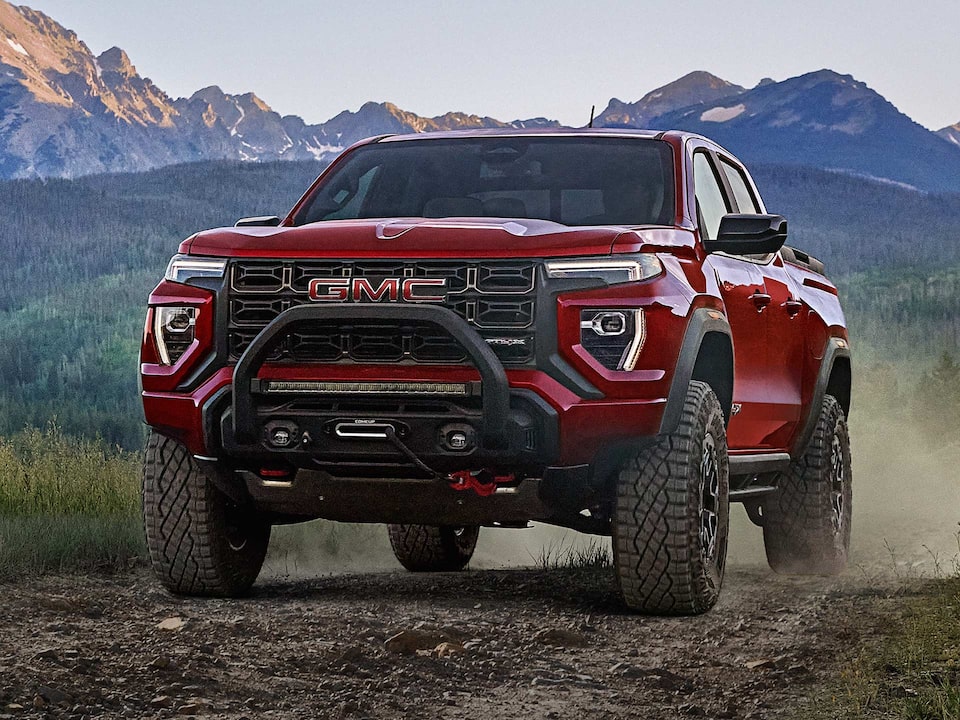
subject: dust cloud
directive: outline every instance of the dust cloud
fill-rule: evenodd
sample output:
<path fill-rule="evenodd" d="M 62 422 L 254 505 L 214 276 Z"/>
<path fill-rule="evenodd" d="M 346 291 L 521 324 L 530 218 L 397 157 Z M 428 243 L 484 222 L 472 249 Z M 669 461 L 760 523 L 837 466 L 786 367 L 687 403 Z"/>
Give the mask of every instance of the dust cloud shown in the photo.
<path fill-rule="evenodd" d="M 849 573 L 903 577 L 918 577 L 957 573 L 960 560 L 958 537 L 960 517 L 960 436 L 947 443 L 933 443 L 907 405 L 877 388 L 866 387 L 855 393 L 850 421 L 853 462 L 853 529 Z M 311 577 L 333 572 L 390 571 L 400 567 L 394 558 L 383 526 L 347 525 L 320 521 L 276 529 L 264 572 L 267 577 Z M 610 549 L 610 539 L 537 524 L 528 529 L 483 528 L 471 568 L 482 569 L 533 566 L 562 562 L 567 555 L 600 547 Z M 761 530 L 750 522 L 740 504 L 731 507 L 731 530 L 728 560 L 730 566 L 766 566 Z"/>

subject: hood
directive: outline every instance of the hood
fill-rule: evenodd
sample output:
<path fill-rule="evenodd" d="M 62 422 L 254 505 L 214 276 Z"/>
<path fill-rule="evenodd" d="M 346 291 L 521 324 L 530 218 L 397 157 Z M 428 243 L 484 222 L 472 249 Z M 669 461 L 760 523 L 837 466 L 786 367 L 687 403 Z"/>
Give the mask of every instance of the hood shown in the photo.
<path fill-rule="evenodd" d="M 181 252 L 222 257 L 319 258 L 451 258 L 522 257 L 527 258 L 609 254 L 621 235 L 634 233 L 618 227 L 571 227 L 544 220 L 515 220 L 472 218 L 450 218 L 438 219 L 407 218 L 387 220 L 352 220 L 328 221 L 296 227 L 276 227 L 226 228 L 201 232 L 181 244 Z"/>

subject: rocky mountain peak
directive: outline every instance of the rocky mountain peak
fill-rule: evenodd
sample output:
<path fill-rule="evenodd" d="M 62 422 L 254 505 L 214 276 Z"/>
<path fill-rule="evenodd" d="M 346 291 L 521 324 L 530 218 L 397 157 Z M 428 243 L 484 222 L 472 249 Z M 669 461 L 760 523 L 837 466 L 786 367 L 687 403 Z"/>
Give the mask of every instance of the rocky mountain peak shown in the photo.
<path fill-rule="evenodd" d="M 938 131 L 937 134 L 953 144 L 960 147 L 960 122 L 944 128 Z"/>
<path fill-rule="evenodd" d="M 611 100 L 607 107 L 595 120 L 595 126 L 624 126 L 643 127 L 649 124 L 652 119 L 662 114 L 690 106 L 713 102 L 719 99 L 743 93 L 746 89 L 705 71 L 693 71 L 676 80 L 649 92 L 636 102 L 625 102 L 615 98 Z"/>
<path fill-rule="evenodd" d="M 71 176 L 95 173 L 144 170 L 174 163 L 218 159 L 261 161 L 282 159 L 327 161 L 355 141 L 374 135 L 474 128 L 558 126 L 543 117 L 506 123 L 490 117 L 455 111 L 428 118 L 388 102 L 367 102 L 355 111 L 344 111 L 324 123 L 309 125 L 297 116 L 282 117 L 253 92 L 233 96 L 214 84 L 175 101 L 139 73 L 123 49 L 114 46 L 96 57 L 76 35 L 43 13 L 0 0 L 0 178 Z M 809 165 L 883 178 L 925 189 L 958 191 L 960 185 L 960 123 L 935 134 L 917 125 L 864 83 L 850 76 L 825 69 L 779 82 L 766 78 L 750 90 L 699 69 L 651 91 L 631 103 L 614 98 L 595 120 L 595 125 L 689 129 L 713 138 L 747 161 Z"/>
<path fill-rule="evenodd" d="M 115 72 L 125 77 L 130 78 L 137 75 L 136 69 L 131 62 L 125 51 L 118 47 L 112 47 L 97 57 L 97 63 L 103 72 Z"/>

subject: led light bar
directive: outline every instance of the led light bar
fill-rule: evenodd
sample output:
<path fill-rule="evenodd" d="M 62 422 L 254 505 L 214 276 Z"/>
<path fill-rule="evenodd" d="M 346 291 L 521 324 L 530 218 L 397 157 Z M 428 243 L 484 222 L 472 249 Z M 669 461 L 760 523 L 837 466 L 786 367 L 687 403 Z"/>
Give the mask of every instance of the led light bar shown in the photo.
<path fill-rule="evenodd" d="M 282 381 L 270 380 L 263 383 L 263 392 L 273 394 L 319 394 L 323 395 L 342 394 L 386 395 L 470 396 L 470 387 L 465 383 L 417 382 L 333 382 L 311 381 Z"/>

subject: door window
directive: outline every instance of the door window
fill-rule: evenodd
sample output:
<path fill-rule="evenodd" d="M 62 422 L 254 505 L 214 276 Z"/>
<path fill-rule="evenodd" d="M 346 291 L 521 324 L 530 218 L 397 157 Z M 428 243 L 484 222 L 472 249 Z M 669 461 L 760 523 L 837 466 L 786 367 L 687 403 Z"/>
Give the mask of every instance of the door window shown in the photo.
<path fill-rule="evenodd" d="M 694 154 L 694 172 L 695 196 L 699 212 L 701 227 L 701 234 L 708 239 L 716 239 L 721 220 L 728 210 L 724 196 L 707 155 L 702 152 Z"/>
<path fill-rule="evenodd" d="M 737 203 L 740 213 L 749 214 L 757 214 L 760 212 L 755 200 L 748 186 L 742 170 L 721 157 L 721 165 L 728 181 Z"/>

